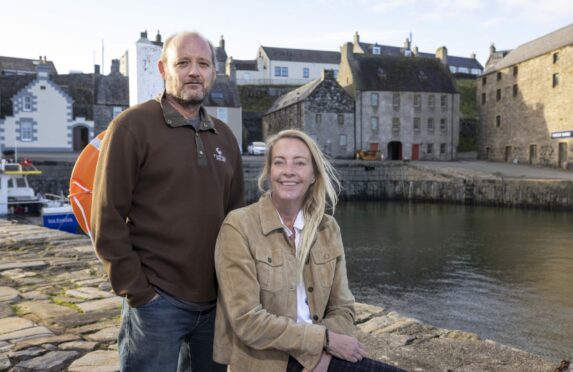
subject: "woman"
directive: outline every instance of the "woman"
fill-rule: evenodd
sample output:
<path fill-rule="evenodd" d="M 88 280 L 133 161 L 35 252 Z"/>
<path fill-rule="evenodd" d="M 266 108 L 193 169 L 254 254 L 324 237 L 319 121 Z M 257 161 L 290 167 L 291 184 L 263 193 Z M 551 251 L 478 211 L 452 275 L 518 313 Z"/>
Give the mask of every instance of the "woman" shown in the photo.
<path fill-rule="evenodd" d="M 348 287 L 344 253 L 339 227 L 333 217 L 325 214 L 326 199 L 334 212 L 337 197 L 333 184 L 339 185 L 332 168 L 311 138 L 298 130 L 285 130 L 269 139 L 264 168 L 259 180 L 259 188 L 265 192 L 265 185 L 271 188 L 256 203 L 230 213 L 223 224 L 216 244 L 215 261 L 220 291 L 217 309 L 214 354 L 215 361 L 230 365 L 232 372 L 301 371 L 353 370 L 360 371 L 398 371 L 399 369 L 365 358 L 366 350 L 352 335 L 354 328 L 354 299 Z"/>

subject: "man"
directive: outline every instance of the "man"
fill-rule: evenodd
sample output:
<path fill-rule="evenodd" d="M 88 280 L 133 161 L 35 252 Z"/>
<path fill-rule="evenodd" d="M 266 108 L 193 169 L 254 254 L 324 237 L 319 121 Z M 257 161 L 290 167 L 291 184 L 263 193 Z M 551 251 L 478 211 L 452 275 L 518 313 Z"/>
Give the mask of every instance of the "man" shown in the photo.
<path fill-rule="evenodd" d="M 180 361 L 179 351 L 189 350 L 193 372 L 220 370 L 222 366 L 212 364 L 212 343 L 217 289 L 213 255 L 216 238 L 225 215 L 230 211 L 244 205 L 242 164 L 237 142 L 230 129 L 222 122 L 209 116 L 201 105 L 212 87 L 216 74 L 213 46 L 201 34 L 184 32 L 170 37 L 165 42 L 158 68 L 165 82 L 165 92 L 159 97 L 126 110 L 110 124 L 102 145 L 95 178 L 92 219 L 92 227 L 96 251 L 108 274 L 114 291 L 119 295 L 125 297 L 118 343 L 122 371 L 175 371 Z"/>

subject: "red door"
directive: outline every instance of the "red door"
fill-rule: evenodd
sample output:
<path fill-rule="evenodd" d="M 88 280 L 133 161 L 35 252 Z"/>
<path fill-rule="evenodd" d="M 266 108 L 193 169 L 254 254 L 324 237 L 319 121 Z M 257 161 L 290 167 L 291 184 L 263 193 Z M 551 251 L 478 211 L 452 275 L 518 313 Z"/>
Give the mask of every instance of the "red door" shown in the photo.
<path fill-rule="evenodd" d="M 412 147 L 412 159 L 410 160 L 419 160 L 419 151 L 420 145 L 418 144 L 413 144 Z"/>

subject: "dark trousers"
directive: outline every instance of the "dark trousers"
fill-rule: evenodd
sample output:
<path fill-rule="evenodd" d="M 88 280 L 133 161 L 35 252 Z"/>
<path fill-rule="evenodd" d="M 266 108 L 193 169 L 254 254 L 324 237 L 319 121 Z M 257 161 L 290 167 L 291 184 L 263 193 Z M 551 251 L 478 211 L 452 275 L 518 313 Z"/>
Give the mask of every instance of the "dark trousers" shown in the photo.
<path fill-rule="evenodd" d="M 368 358 L 363 358 L 360 362 L 354 363 L 337 358 L 333 356 L 329 365 L 328 372 L 405 372 L 405 370 Z M 301 372 L 304 367 L 293 358 L 291 356 L 288 361 L 287 372 Z"/>

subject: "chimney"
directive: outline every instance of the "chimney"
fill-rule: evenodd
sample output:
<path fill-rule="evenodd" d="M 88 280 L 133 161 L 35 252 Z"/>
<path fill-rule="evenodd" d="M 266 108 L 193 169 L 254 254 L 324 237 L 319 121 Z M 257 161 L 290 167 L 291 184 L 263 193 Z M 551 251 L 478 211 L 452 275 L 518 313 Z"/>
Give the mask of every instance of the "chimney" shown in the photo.
<path fill-rule="evenodd" d="M 472 52 L 470 55 L 471 60 L 472 59 L 476 59 L 476 53 Z"/>
<path fill-rule="evenodd" d="M 334 80 L 334 70 L 332 69 L 324 69 L 322 73 L 322 80 Z"/>
<path fill-rule="evenodd" d="M 447 49 L 444 45 L 436 50 L 436 58 L 437 58 L 445 65 L 447 65 Z"/>
<path fill-rule="evenodd" d="M 490 56 L 491 56 L 496 53 L 496 48 L 493 42 L 492 42 L 490 46 Z"/>
<path fill-rule="evenodd" d="M 110 75 L 113 74 L 119 74 L 119 69 L 120 61 L 117 59 L 112 59 L 111 64 Z"/>
<path fill-rule="evenodd" d="M 45 60 L 40 57 L 40 62 L 36 67 L 37 74 L 38 80 L 48 80 L 49 76 L 49 68 L 45 62 Z"/>
<path fill-rule="evenodd" d="M 145 39 L 147 39 L 147 30 L 144 30 L 146 31 L 140 33 L 140 38 Z"/>
<path fill-rule="evenodd" d="M 356 31 L 353 38 L 353 43 L 354 45 L 358 45 L 360 43 L 360 39 L 358 31 Z"/>
<path fill-rule="evenodd" d="M 100 65 L 96 64 L 94 66 L 94 74 L 96 75 L 100 75 L 101 71 L 100 70 Z"/>
<path fill-rule="evenodd" d="M 221 35 L 219 43 L 219 47 L 224 50 L 225 50 L 225 42 L 224 37 L 225 36 Z"/>
<path fill-rule="evenodd" d="M 417 46 L 414 46 L 413 50 L 413 54 L 414 56 L 418 56 L 419 51 Z"/>
<path fill-rule="evenodd" d="M 403 45 L 405 51 L 409 51 L 411 46 L 410 47 L 410 42 L 409 38 L 406 38 Z"/>
<path fill-rule="evenodd" d="M 232 82 L 236 82 L 236 67 L 234 63 L 233 64 L 233 60 L 232 56 L 230 56 L 227 58 L 226 65 L 226 73 L 229 77 L 229 78 Z"/>
<path fill-rule="evenodd" d="M 159 30 L 158 30 L 156 35 L 155 42 L 156 44 L 161 45 L 162 45 L 162 38 Z"/>

